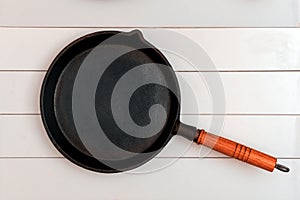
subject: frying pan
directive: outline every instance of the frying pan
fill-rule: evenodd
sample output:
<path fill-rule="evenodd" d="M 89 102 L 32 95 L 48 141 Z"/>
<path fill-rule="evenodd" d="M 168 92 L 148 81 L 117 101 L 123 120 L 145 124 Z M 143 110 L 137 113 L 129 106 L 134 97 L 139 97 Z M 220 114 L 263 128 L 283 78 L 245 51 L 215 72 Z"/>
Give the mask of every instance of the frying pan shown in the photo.
<path fill-rule="evenodd" d="M 121 172 L 137 168 L 151 159 L 158 154 L 174 135 L 179 135 L 199 145 L 203 145 L 229 156 L 272 172 L 275 168 L 288 173 L 288 168 L 277 163 L 277 159 L 273 157 L 235 142 L 182 123 L 179 119 L 180 109 L 180 91 L 177 79 L 171 65 L 160 51 L 144 39 L 141 31 L 135 30 L 131 32 L 105 31 L 92 33 L 77 39 L 62 50 L 51 64 L 42 84 L 40 99 L 41 117 L 48 136 L 59 152 L 72 162 L 84 168 L 98 172 L 107 173 Z"/>

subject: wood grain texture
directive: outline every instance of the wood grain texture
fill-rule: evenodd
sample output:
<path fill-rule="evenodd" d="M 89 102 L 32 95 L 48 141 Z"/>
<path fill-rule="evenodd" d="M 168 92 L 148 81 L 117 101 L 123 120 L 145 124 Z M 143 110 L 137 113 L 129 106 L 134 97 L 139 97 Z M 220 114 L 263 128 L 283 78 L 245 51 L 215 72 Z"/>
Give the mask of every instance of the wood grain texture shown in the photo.
<path fill-rule="evenodd" d="M 27 0 L 26 2 L 15 0 L 1 0 L 0 25 L 5 26 L 36 26 L 43 27 L 47 26 L 60 27 L 71 27 L 78 26 L 85 27 L 89 26 L 106 27 L 126 27 L 130 26 L 155 27 L 161 26 L 172 27 L 176 26 L 181 27 L 296 27 L 298 24 L 297 0 L 252 1 L 243 1 L 227 0 L 224 2 L 217 0 L 190 0 L 189 2 L 179 1 L 175 3 L 171 0 L 160 1 L 156 0 L 149 1 L 145 0 L 136 0 L 122 1 L 118 0 L 110 1 L 78 0 L 51 0 L 53 1 Z"/>

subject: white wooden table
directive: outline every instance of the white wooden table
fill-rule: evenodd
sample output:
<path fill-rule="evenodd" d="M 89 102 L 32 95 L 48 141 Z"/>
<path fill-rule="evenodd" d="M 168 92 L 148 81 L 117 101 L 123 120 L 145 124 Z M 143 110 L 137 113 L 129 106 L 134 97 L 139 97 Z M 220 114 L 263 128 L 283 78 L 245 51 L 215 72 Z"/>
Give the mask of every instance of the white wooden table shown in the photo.
<path fill-rule="evenodd" d="M 197 0 L 188 2 L 132 0 L 124 1 L 60 0 L 45 1 L 37 0 L 20 1 L 12 0 L 0 0 L 0 200 L 75 199 L 210 199 L 238 199 L 295 200 L 300 199 L 300 38 L 300 29 L 296 28 L 298 21 L 297 1 L 291 0 L 234 1 L 230 0 L 226 2 Z M 221 114 L 225 118 L 223 129 L 219 134 L 278 157 L 280 162 L 290 167 L 292 172 L 286 174 L 276 171 L 269 173 L 226 157 L 216 152 L 210 152 L 203 158 L 202 152 L 208 150 L 190 144 L 180 137 L 173 138 L 169 145 L 150 163 L 143 167 L 146 171 L 154 166 L 164 166 L 164 168 L 147 173 L 136 174 L 130 173 L 107 175 L 87 171 L 70 163 L 55 149 L 47 137 L 40 118 L 39 103 L 39 93 L 42 80 L 50 63 L 60 50 L 70 42 L 83 35 L 91 32 L 110 29 L 127 31 L 137 27 L 156 28 L 164 27 L 188 37 L 203 48 L 214 62 L 216 69 L 212 70 L 190 68 L 183 65 L 174 66 L 179 79 L 182 93 L 182 120 L 209 130 L 212 117 L 220 114 L 213 112 L 208 92 L 204 80 L 197 77 L 210 73 L 216 73 L 220 75 L 224 86 L 226 115 Z M 188 82 L 194 90 L 197 99 L 201 99 L 201 105 L 196 112 L 190 101 L 191 97 L 184 82 Z M 227 27 L 279 27 L 277 28 L 225 28 Z M 203 28 L 205 27 L 224 27 L 222 28 Z"/>

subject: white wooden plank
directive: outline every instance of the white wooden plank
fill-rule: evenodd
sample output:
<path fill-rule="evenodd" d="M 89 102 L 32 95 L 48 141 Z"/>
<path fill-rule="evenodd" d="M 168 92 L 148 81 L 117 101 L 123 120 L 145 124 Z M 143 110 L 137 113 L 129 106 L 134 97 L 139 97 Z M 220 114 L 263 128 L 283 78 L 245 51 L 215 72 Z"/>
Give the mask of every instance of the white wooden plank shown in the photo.
<path fill-rule="evenodd" d="M 224 104 L 225 113 L 236 114 L 300 114 L 300 107 L 299 78 L 300 72 L 286 72 L 282 73 L 274 72 L 223 72 L 219 74 L 223 82 L 225 98 L 225 104 L 222 99 L 217 99 L 216 104 L 220 105 Z M 0 113 L 39 113 L 39 93 L 44 72 L 0 72 L 0 88 L 1 94 Z M 218 114 L 219 112 L 212 110 L 216 105 L 212 105 L 212 99 L 217 97 L 211 97 L 212 92 L 218 93 L 222 93 L 222 88 L 210 89 L 206 81 L 205 77 L 209 77 L 216 72 L 195 73 L 196 72 L 177 72 L 182 95 L 181 114 Z"/>
<path fill-rule="evenodd" d="M 180 34 L 188 38 L 203 49 L 215 64 L 215 69 L 205 61 L 200 65 L 192 66 L 179 57 L 168 52 L 170 51 L 185 57 L 187 56 L 196 56 L 201 54 L 201 50 L 194 50 L 188 42 L 181 38 L 181 44 L 175 38 L 160 34 L 166 29 L 142 29 L 146 38 L 159 48 L 169 50 L 163 52 L 173 65 L 176 70 L 270 70 L 292 70 L 299 69 L 300 65 L 300 30 L 296 28 L 280 29 L 215 29 L 205 29 L 169 29 L 169 31 Z M 2 37 L 0 39 L 0 70 L 46 70 L 54 58 L 59 52 L 64 47 L 72 41 L 88 33 L 103 30 L 113 30 L 111 29 L 72 28 L 66 29 L 62 28 L 58 29 L 20 28 L 0 28 L 0 33 Z M 181 49 L 184 48 L 184 55 L 175 49 Z M 119 30 L 128 31 L 133 29 L 112 29 Z"/>
<path fill-rule="evenodd" d="M 282 158 L 300 158 L 300 136 L 299 132 L 300 126 L 300 117 L 290 116 L 228 116 L 224 117 L 224 125 L 222 130 L 218 130 L 211 124 L 212 116 L 189 116 L 185 115 L 181 117 L 182 122 L 211 131 L 221 136 L 229 138 L 275 156 Z M 54 147 L 48 138 L 41 121 L 40 116 L 0 116 L 0 157 L 63 157 Z M 225 157 L 224 155 L 215 152 L 203 147 L 198 146 L 183 138 L 175 136 L 157 157 Z"/>
<path fill-rule="evenodd" d="M 276 171 L 271 173 L 258 169 L 230 159 L 180 159 L 165 168 L 148 173 L 137 174 L 127 173 L 111 175 L 106 175 L 87 171 L 75 166 L 64 159 L 5 159 L 0 160 L 0 194 L 3 199 L 8 200 L 31 199 L 43 199 L 47 200 L 58 199 L 71 199 L 75 200 L 84 198 L 92 200 L 101 199 L 154 199 L 194 199 L 198 198 L 215 200 L 220 199 L 241 199 L 250 200 L 254 199 L 277 200 L 285 199 L 296 200 L 300 198 L 300 193 L 299 189 L 300 185 L 299 172 L 300 160 L 285 160 L 279 161 L 291 167 L 291 172 L 287 174 Z M 152 168 L 160 165 L 170 161 L 160 159 Z"/>
<path fill-rule="evenodd" d="M 180 1 L 175 3 L 171 0 L 162 1 L 156 0 L 149 1 L 145 0 L 117 1 L 85 1 L 79 0 L 75 1 L 69 0 L 56 0 L 48 1 L 30 0 L 26 2 L 22 2 L 15 0 L 1 0 L 0 25 L 5 26 L 65 26 L 69 27 L 76 26 L 92 26 L 119 27 L 138 26 L 149 27 L 158 26 L 209 27 L 278 27 L 297 26 L 298 22 L 298 0 L 293 0 L 253 1 L 242 1 L 228 0 L 225 2 L 214 0 L 207 1 L 203 0 L 192 0 L 188 2 Z"/>
<path fill-rule="evenodd" d="M 299 21 L 298 19 L 300 25 L 300 1 L 298 1 L 298 5 L 299 17 Z"/>
<path fill-rule="evenodd" d="M 300 63 L 299 57 L 300 48 L 298 44 L 300 43 L 300 29 L 266 29 L 260 28 L 258 29 L 208 29 L 203 31 L 201 30 L 179 30 L 179 32 L 193 40 L 205 50 L 215 65 L 218 70 L 259 70 L 292 70 L 299 69 Z M 205 66 L 200 66 L 199 70 L 206 70 Z M 195 55 L 197 53 L 190 51 L 189 54 Z M 187 67 L 188 70 L 191 70 L 191 67 Z"/>
<path fill-rule="evenodd" d="M 40 116 L 0 116 L 0 157 L 25 157 L 23 156 L 32 157 L 56 157 L 61 155 L 55 150 L 55 148 L 48 138 L 45 130 L 42 123 Z"/>
<path fill-rule="evenodd" d="M 230 72 L 226 73 L 219 73 L 224 86 L 225 102 L 225 112 L 239 114 L 237 113 L 250 114 L 295 114 L 299 113 L 299 76 L 299 72 L 278 73 L 274 72 L 262 73 L 253 72 L 249 73 L 235 72 Z M 212 92 L 221 93 L 223 89 L 218 87 L 212 90 L 206 87 L 212 87 L 212 85 L 203 86 L 203 83 L 206 83 L 205 77 L 208 77 L 213 83 L 215 77 L 211 78 L 213 73 L 190 73 L 177 73 L 182 95 L 182 113 L 214 113 L 212 108 L 217 105 L 212 105 L 212 99 L 217 97 L 208 97 Z M 218 105 L 222 104 L 222 99 L 216 101 Z"/>
<path fill-rule="evenodd" d="M 32 73 L 34 72 L 26 73 L 12 73 L 2 72 L 0 75 L 0 90 L 1 94 L 0 107 L 1 113 L 9 113 L 13 112 L 20 113 L 39 113 L 39 95 L 44 73 Z"/>

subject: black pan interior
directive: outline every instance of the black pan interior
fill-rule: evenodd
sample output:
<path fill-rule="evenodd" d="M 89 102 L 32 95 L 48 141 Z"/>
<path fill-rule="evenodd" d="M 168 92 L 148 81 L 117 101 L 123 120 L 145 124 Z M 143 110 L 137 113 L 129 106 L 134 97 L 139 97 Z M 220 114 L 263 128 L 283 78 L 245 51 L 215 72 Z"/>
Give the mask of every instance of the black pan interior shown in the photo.
<path fill-rule="evenodd" d="M 180 94 L 176 76 L 167 60 L 160 51 L 144 39 L 139 31 L 126 32 L 108 31 L 103 31 L 90 34 L 76 40 L 63 49 L 52 63 L 44 79 L 41 91 L 41 111 L 43 122 L 49 137 L 54 145 L 63 155 L 74 163 L 87 169 L 99 172 L 112 173 L 133 169 L 143 164 L 153 157 L 165 146 L 177 129 L 180 106 Z M 128 95 L 126 89 L 135 85 L 139 81 L 146 81 L 146 84 L 140 85 L 133 91 L 128 100 L 128 104 L 124 107 L 124 99 Z M 119 56 L 114 58 L 107 66 L 102 63 L 116 52 L 122 52 Z M 97 76 L 96 72 L 101 71 L 101 76 Z M 154 125 L 151 130 L 151 123 L 159 123 Z M 131 127 L 134 132 L 130 133 Z M 121 79 L 124 83 L 120 84 Z M 132 128 L 131 123 L 135 124 Z M 133 71 L 132 75 L 127 77 Z"/>

